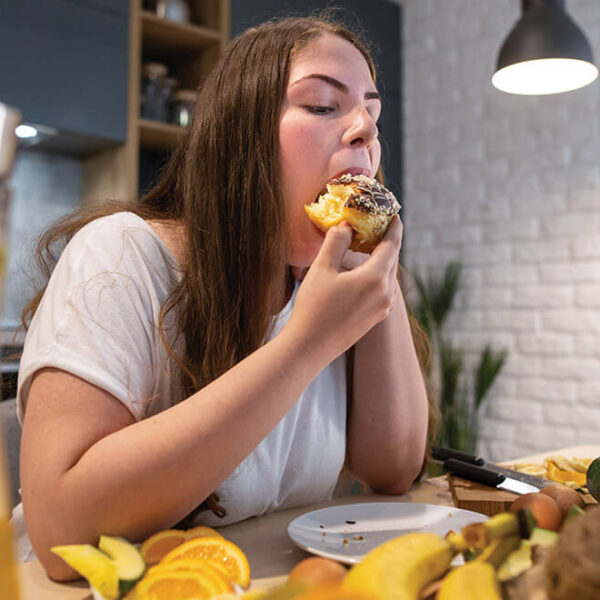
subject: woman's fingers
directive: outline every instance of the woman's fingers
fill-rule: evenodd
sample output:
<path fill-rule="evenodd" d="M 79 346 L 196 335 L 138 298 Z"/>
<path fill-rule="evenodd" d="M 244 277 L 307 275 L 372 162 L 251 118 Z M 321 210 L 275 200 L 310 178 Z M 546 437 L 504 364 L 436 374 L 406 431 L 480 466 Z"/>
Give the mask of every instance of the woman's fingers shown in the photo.
<path fill-rule="evenodd" d="M 364 253 L 348 250 L 344 255 L 341 265 L 342 269 L 348 271 L 353 269 L 359 266 L 368 260 L 369 255 Z"/>
<path fill-rule="evenodd" d="M 317 257 L 314 262 L 319 263 L 323 266 L 329 268 L 339 271 L 344 256 L 350 245 L 352 236 L 352 227 L 345 221 L 328 230 L 321 248 Z"/>
<path fill-rule="evenodd" d="M 390 272 L 391 276 L 395 279 L 397 278 L 398 270 L 398 265 L 400 256 L 400 252 L 402 247 L 403 233 L 403 224 L 398 215 L 395 215 L 392 220 L 391 226 L 392 224 L 394 226 L 394 230 L 390 234 L 393 239 L 392 243 L 397 244 L 397 249 L 395 252 L 395 259 L 392 263 Z M 386 236 L 389 232 L 389 228 L 388 227 L 388 232 L 386 232 Z"/>
<path fill-rule="evenodd" d="M 383 243 L 390 243 L 397 248 L 397 252 L 399 252 L 401 247 L 403 230 L 403 226 L 401 221 L 398 215 L 394 215 L 391 220 L 385 235 L 381 243 L 376 247 L 375 252 L 379 246 Z"/>
<path fill-rule="evenodd" d="M 402 233 L 401 222 L 394 217 L 383 240 L 371 255 L 359 254 L 356 258 L 348 250 L 352 237 L 352 229 L 346 222 L 328 230 L 320 250 L 298 292 L 295 306 L 290 324 L 305 335 L 313 336 L 333 356 L 337 356 L 353 344 L 375 325 L 387 317 L 398 301 L 398 285 L 395 274 L 398 262 Z M 340 314 L 345 315 L 343 320 L 339 318 Z"/>
<path fill-rule="evenodd" d="M 395 271 L 399 256 L 402 238 L 402 225 L 398 216 L 394 215 L 383 239 L 376 247 L 372 253 L 370 259 L 365 262 L 362 267 L 375 270 L 379 270 L 384 273 L 388 273 L 391 269 Z"/>

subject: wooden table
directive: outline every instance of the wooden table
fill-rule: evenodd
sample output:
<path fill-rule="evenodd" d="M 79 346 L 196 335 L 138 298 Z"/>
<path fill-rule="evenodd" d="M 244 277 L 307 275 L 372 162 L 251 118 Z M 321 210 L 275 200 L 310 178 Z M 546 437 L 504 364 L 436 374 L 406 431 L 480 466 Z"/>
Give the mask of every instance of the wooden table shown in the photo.
<path fill-rule="evenodd" d="M 261 588 L 281 583 L 295 564 L 310 555 L 293 544 L 287 534 L 287 526 L 293 519 L 310 510 L 323 507 L 358 502 L 411 502 L 452 506 L 452 498 L 445 478 L 436 478 L 420 482 L 412 487 L 408 493 L 401 497 L 372 494 L 362 494 L 340 498 L 318 505 L 287 510 L 261 517 L 253 518 L 228 526 L 220 528 L 220 532 L 228 539 L 237 544 L 247 555 L 251 568 L 253 588 Z M 39 562 L 35 561 L 18 566 L 22 584 L 22 600 L 89 600 L 91 597 L 87 583 L 82 581 L 68 584 L 58 584 L 49 580 Z M 532 462 L 541 461 L 548 454 L 560 454 L 566 456 L 595 457 L 600 455 L 600 446 L 580 446 L 545 452 L 541 454 L 519 458 L 519 462 Z"/>

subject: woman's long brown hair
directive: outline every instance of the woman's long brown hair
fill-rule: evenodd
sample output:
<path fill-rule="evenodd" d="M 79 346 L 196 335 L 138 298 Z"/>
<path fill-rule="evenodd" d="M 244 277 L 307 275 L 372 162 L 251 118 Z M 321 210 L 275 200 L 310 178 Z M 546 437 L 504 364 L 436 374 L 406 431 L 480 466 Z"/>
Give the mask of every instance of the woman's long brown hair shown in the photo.
<path fill-rule="evenodd" d="M 162 336 L 167 349 L 181 369 L 181 399 L 202 388 L 261 346 L 265 340 L 272 320 L 270 300 L 286 269 L 287 235 L 279 172 L 279 119 L 292 57 L 310 41 L 324 34 L 337 35 L 349 41 L 362 52 L 375 78 L 375 67 L 365 44 L 346 28 L 328 18 L 310 17 L 275 20 L 246 31 L 230 43 L 216 66 L 201 87 L 191 129 L 173 153 L 156 186 L 136 203 L 107 203 L 99 208 L 81 210 L 61 220 L 39 239 L 36 256 L 43 273 L 48 278 L 64 246 L 81 227 L 98 217 L 124 210 L 133 212 L 145 219 L 181 223 L 185 232 L 185 257 L 181 266 L 183 276 L 162 309 L 161 322 L 168 311 L 175 310 L 177 329 L 184 341 L 182 354 L 177 354 Z M 22 322 L 27 327 L 37 308 L 45 289 L 45 285 L 23 310 Z M 422 339 L 415 328 L 415 339 Z"/>

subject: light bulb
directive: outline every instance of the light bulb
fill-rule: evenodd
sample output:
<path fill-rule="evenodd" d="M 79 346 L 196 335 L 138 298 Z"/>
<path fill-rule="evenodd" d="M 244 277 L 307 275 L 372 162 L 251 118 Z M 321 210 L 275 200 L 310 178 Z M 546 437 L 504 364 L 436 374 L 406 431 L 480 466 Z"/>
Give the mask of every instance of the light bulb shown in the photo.
<path fill-rule="evenodd" d="M 565 92 L 583 87 L 594 81 L 598 75 L 598 68 L 588 61 L 563 58 L 547 58 L 520 62 L 505 67 L 497 71 L 492 78 L 492 84 L 499 90 L 513 94 L 530 95 L 544 95 Z"/>
<path fill-rule="evenodd" d="M 32 138 L 37 136 L 38 132 L 36 128 L 29 125 L 22 124 L 15 127 L 15 135 L 19 138 L 23 139 L 28 138 Z"/>

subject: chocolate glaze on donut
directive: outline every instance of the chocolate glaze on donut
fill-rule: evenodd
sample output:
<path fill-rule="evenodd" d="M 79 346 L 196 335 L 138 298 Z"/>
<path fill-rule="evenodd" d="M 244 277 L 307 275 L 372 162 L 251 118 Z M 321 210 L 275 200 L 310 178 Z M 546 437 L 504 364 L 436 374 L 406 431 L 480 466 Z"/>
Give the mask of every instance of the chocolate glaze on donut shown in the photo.
<path fill-rule="evenodd" d="M 361 175 L 354 175 L 346 174 L 338 178 L 331 179 L 327 185 L 349 185 L 353 187 L 355 191 L 349 197 L 345 205 L 350 208 L 354 208 L 370 214 L 391 216 L 399 212 L 400 206 L 393 193 L 386 188 L 374 179 Z"/>

